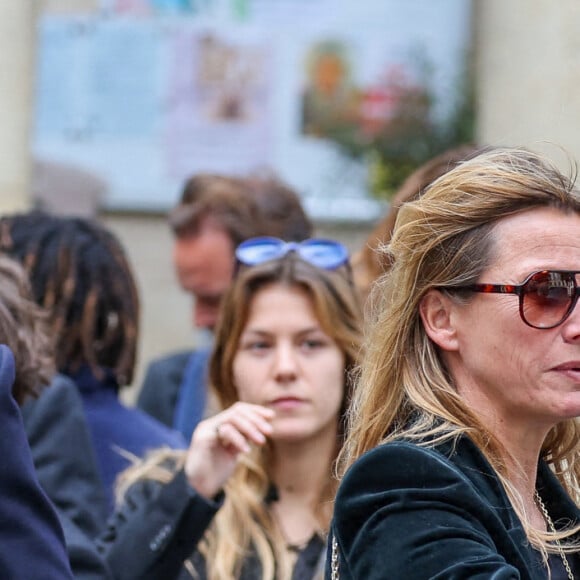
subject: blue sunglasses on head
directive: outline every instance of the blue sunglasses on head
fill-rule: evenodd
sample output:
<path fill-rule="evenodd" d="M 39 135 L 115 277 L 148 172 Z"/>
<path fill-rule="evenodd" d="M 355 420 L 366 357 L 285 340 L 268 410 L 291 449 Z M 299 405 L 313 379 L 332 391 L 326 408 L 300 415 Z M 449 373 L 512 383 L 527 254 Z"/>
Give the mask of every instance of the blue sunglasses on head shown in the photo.
<path fill-rule="evenodd" d="M 339 242 L 333 240 L 317 238 L 308 239 L 301 242 L 286 242 L 276 237 L 255 237 L 242 242 L 235 251 L 235 256 L 239 263 L 249 266 L 253 266 L 271 260 L 280 258 L 291 252 L 296 252 L 299 257 L 313 265 L 326 270 L 333 270 L 348 263 L 349 255 L 345 246 Z"/>

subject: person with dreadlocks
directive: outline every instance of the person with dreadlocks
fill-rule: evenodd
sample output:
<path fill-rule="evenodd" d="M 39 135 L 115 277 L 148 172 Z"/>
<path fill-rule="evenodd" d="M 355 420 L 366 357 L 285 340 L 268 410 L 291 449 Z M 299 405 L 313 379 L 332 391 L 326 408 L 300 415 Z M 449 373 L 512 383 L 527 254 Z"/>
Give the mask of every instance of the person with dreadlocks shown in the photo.
<path fill-rule="evenodd" d="M 123 405 L 118 396 L 120 388 L 131 383 L 135 366 L 138 335 L 139 305 L 137 289 L 129 263 L 119 240 L 99 223 L 84 218 L 55 216 L 38 211 L 0 217 L 0 249 L 20 261 L 28 273 L 36 302 L 48 310 L 51 330 L 56 342 L 56 364 L 58 371 L 73 380 L 80 391 L 101 477 L 109 503 L 109 509 L 114 508 L 113 487 L 117 474 L 129 465 L 131 457 L 142 457 L 148 449 L 163 447 L 182 448 L 186 444 L 180 434 L 168 428 L 141 411 Z"/>

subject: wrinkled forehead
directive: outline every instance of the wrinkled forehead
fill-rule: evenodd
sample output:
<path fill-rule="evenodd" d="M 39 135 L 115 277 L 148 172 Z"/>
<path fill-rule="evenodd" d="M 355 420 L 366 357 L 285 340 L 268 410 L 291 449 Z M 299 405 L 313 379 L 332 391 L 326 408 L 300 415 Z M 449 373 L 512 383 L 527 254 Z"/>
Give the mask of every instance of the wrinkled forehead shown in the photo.
<path fill-rule="evenodd" d="M 558 209 L 545 207 L 533 209 L 500 219 L 493 226 L 490 232 L 492 242 L 486 274 L 503 275 L 506 282 L 520 282 L 532 272 L 543 270 L 580 270 L 580 214 L 575 212 L 565 212 Z"/>

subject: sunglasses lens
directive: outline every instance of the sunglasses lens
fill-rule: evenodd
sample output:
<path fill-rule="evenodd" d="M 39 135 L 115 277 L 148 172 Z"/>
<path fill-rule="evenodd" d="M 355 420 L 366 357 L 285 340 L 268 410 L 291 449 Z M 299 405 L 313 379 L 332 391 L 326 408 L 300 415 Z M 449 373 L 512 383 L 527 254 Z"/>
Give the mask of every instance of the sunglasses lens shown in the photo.
<path fill-rule="evenodd" d="M 348 252 L 345 246 L 337 242 L 331 240 L 313 239 L 301 243 L 298 250 L 299 255 L 305 260 L 321 268 L 331 270 L 339 267 L 345 264 L 348 260 Z"/>
<path fill-rule="evenodd" d="M 279 258 L 294 250 L 304 260 L 320 268 L 331 270 L 340 267 L 348 262 L 348 250 L 340 243 L 332 240 L 320 239 L 311 239 L 300 242 L 285 242 L 277 238 L 265 237 L 251 239 L 241 243 L 237 248 L 235 254 L 236 258 L 239 262 L 248 266 L 253 266 L 271 260 Z"/>
<path fill-rule="evenodd" d="M 241 243 L 237 248 L 235 254 L 238 261 L 243 264 L 250 266 L 256 265 L 279 257 L 284 254 L 285 243 L 275 238 L 262 237 L 260 238 L 254 238 Z"/>
<path fill-rule="evenodd" d="M 562 322 L 569 312 L 575 297 L 576 282 L 574 273 L 545 271 L 536 273 L 524 284 L 523 292 L 522 314 L 527 323 L 536 328 L 548 328 L 556 326 Z"/>

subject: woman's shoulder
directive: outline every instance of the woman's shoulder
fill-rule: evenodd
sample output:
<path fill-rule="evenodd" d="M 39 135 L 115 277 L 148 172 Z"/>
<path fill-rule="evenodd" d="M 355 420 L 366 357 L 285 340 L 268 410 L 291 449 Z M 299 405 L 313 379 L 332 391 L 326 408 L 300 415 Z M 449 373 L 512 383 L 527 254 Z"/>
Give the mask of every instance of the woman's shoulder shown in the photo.
<path fill-rule="evenodd" d="M 435 471 L 456 469 L 449 456 L 440 449 L 432 446 L 425 446 L 406 440 L 397 440 L 379 445 L 360 456 L 348 469 L 343 480 L 343 486 L 359 480 L 368 486 L 377 483 L 383 488 L 386 481 L 409 479 L 416 482 L 418 477 L 430 475 Z"/>
<path fill-rule="evenodd" d="M 350 578 L 375 578 L 490 577 L 515 578 L 518 569 L 525 569 L 528 563 L 526 536 L 503 490 L 499 479 L 474 443 L 460 436 L 437 442 L 400 440 L 383 444 L 364 454 L 350 467 L 341 483 L 336 497 L 332 529 L 337 544 L 342 576 Z"/>
<path fill-rule="evenodd" d="M 436 439 L 429 438 L 414 440 L 403 438 L 381 444 L 361 455 L 353 464 L 349 470 L 362 470 L 386 468 L 390 473 L 393 463 L 406 467 L 409 472 L 415 473 L 434 468 L 457 470 L 461 471 L 476 468 L 489 474 L 493 473 L 493 469 L 483 453 L 471 439 L 465 434 L 443 436 Z"/>
<path fill-rule="evenodd" d="M 417 442 L 403 439 L 382 444 L 367 452 L 355 461 L 347 471 L 338 490 L 337 503 L 347 498 L 371 497 L 376 498 L 385 494 L 393 495 L 403 493 L 410 489 L 419 490 L 423 493 L 447 495 L 452 492 L 460 497 L 469 498 L 477 503 L 486 500 L 510 505 L 494 471 L 481 452 L 468 437 L 458 436 L 435 444 L 424 441 Z"/>
<path fill-rule="evenodd" d="M 353 463 L 349 470 L 371 470 L 380 472 L 384 469 L 390 472 L 394 461 L 401 467 L 404 466 L 415 472 L 420 471 L 427 466 L 431 469 L 434 465 L 446 468 L 452 467 L 457 460 L 457 453 L 463 454 L 463 446 L 458 438 L 437 444 L 424 440 L 399 439 L 383 443 L 364 453 Z"/>

